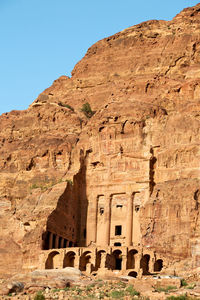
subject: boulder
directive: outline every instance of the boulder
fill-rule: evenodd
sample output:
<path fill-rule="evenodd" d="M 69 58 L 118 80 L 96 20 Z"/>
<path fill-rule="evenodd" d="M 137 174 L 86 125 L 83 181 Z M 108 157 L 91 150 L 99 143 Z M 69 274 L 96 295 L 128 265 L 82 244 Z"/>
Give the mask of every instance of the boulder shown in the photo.
<path fill-rule="evenodd" d="M 8 291 L 8 295 L 10 293 L 18 293 L 22 291 L 23 291 L 24 287 L 24 284 L 21 282 L 14 281 L 9 283 L 8 283 L 7 287 Z"/>

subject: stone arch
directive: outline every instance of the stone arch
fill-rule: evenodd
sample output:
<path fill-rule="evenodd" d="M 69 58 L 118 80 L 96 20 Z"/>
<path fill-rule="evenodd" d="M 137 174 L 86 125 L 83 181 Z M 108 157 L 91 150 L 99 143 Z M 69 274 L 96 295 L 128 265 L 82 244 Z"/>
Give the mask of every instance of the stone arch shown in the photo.
<path fill-rule="evenodd" d="M 160 272 L 162 270 L 163 266 L 163 260 L 161 259 L 159 259 L 155 261 L 154 266 L 154 272 Z"/>
<path fill-rule="evenodd" d="M 133 249 L 129 251 L 127 257 L 127 267 L 125 268 L 130 269 L 135 269 L 135 256 L 138 252 L 137 250 Z"/>
<path fill-rule="evenodd" d="M 137 272 L 133 271 L 132 271 L 128 273 L 128 277 L 129 276 L 136 278 L 137 276 Z"/>
<path fill-rule="evenodd" d="M 63 261 L 63 268 L 68 267 L 74 267 L 74 263 L 75 257 L 76 256 L 75 252 L 71 251 L 70 251 L 66 253 Z"/>
<path fill-rule="evenodd" d="M 113 269 L 117 270 L 121 270 L 122 268 L 122 251 L 118 249 L 117 249 L 112 252 L 112 256 L 114 260 L 114 267 Z"/>
<path fill-rule="evenodd" d="M 142 274 L 144 275 L 148 275 L 150 274 L 149 271 L 149 267 L 150 255 L 148 254 L 144 254 L 146 255 L 143 255 L 140 261 L 140 268 L 142 268 L 143 272 Z"/>
<path fill-rule="evenodd" d="M 82 271 L 86 271 L 86 266 L 89 262 L 90 264 L 91 255 L 91 251 L 87 251 L 83 253 L 80 258 L 80 270 Z"/>
<path fill-rule="evenodd" d="M 54 251 L 50 252 L 45 263 L 45 269 L 54 269 L 59 268 L 59 263 L 58 258 L 59 260 L 59 254 L 61 254 L 57 251 Z"/>

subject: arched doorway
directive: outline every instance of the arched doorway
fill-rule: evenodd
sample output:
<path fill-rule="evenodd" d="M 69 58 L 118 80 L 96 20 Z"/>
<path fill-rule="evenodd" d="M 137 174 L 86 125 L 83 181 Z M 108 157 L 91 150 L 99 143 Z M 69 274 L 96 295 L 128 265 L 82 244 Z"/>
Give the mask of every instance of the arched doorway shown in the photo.
<path fill-rule="evenodd" d="M 114 269 L 117 270 L 121 270 L 122 268 L 122 252 L 119 250 L 114 250 L 112 254 L 112 255 L 114 259 Z"/>
<path fill-rule="evenodd" d="M 141 258 L 140 263 L 140 269 L 141 267 L 143 271 L 143 275 L 147 275 L 151 274 L 149 272 L 149 267 L 150 255 L 146 254 Z"/>
<path fill-rule="evenodd" d="M 127 258 L 127 269 L 135 269 L 135 256 L 138 252 L 137 250 L 133 249 L 134 250 L 130 250 L 128 253 Z"/>
<path fill-rule="evenodd" d="M 72 251 L 68 251 L 70 252 L 67 252 L 64 258 L 63 264 L 63 268 L 68 267 L 74 267 L 74 263 L 75 257 L 76 254 Z"/>
<path fill-rule="evenodd" d="M 161 259 L 159 259 L 155 261 L 154 266 L 154 272 L 160 272 L 162 270 L 163 266 L 163 260 Z"/>
<path fill-rule="evenodd" d="M 83 253 L 80 258 L 80 270 L 82 271 L 86 271 L 86 266 L 89 262 L 90 263 L 91 256 L 91 252 L 89 251 L 87 251 Z"/>
<path fill-rule="evenodd" d="M 49 254 L 45 264 L 45 269 L 54 269 L 59 268 L 59 252 L 55 251 L 54 251 L 50 253 Z"/>
<path fill-rule="evenodd" d="M 137 276 L 137 272 L 133 271 L 132 271 L 128 273 L 128 277 L 129 276 L 136 278 Z"/>

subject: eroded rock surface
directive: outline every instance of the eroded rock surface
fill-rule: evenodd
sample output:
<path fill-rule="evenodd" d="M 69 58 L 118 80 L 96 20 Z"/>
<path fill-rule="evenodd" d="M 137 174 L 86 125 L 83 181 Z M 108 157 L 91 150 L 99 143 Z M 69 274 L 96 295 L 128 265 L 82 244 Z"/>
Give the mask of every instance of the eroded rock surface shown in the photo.
<path fill-rule="evenodd" d="M 93 242 L 100 243 L 104 240 L 98 232 L 108 233 L 106 227 L 100 227 L 95 238 L 93 230 L 95 217 L 94 207 L 90 206 L 94 198 L 107 194 L 111 195 L 136 193 L 132 231 L 125 235 L 124 245 L 131 243 L 155 250 L 166 259 L 166 268 L 180 272 L 200 265 L 200 221 L 199 217 L 200 185 L 200 150 L 199 146 L 200 132 L 200 4 L 192 8 L 185 9 L 171 21 L 150 21 L 139 24 L 98 42 L 89 49 L 85 56 L 75 67 L 70 78 L 63 76 L 58 79 L 35 100 L 26 111 L 13 111 L 0 116 L 0 254 L 0 275 L 4 277 L 19 271 L 34 270 L 40 266 L 39 254 L 46 246 L 46 232 L 52 232 L 79 246 L 86 246 Z M 80 109 L 85 102 L 89 102 L 95 114 L 89 120 Z M 114 245 L 114 234 L 111 229 L 110 237 Z M 113 219 L 111 226 L 117 225 Z"/>

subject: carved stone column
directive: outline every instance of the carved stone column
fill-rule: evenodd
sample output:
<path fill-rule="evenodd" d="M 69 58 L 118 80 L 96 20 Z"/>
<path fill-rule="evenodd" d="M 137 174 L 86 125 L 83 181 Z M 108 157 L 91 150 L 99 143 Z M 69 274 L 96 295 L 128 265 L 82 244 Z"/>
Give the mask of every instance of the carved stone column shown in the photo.
<path fill-rule="evenodd" d="M 127 205 L 127 215 L 126 232 L 126 246 L 131 246 L 132 244 L 132 237 L 133 221 L 133 196 L 132 194 L 128 194 Z"/>
<path fill-rule="evenodd" d="M 49 237 L 49 249 L 52 249 L 53 247 L 53 233 L 50 232 Z"/>
<path fill-rule="evenodd" d="M 75 268 L 79 269 L 80 256 L 76 254 L 75 257 L 74 262 L 74 266 Z"/>
<path fill-rule="evenodd" d="M 154 272 L 154 265 L 155 261 L 154 257 L 152 258 L 150 258 L 149 263 L 149 272 L 152 273 Z"/>
<path fill-rule="evenodd" d="M 122 253 L 122 271 L 125 271 L 126 270 L 127 262 L 127 255 L 123 255 Z"/>
<path fill-rule="evenodd" d="M 106 194 L 108 195 L 105 195 L 106 199 L 105 197 L 105 212 L 104 219 L 105 227 L 105 231 L 104 236 L 105 234 L 104 244 L 105 246 L 109 246 L 110 244 L 110 231 L 111 215 L 111 200 L 110 195 Z"/>
<path fill-rule="evenodd" d="M 105 252 L 101 253 L 101 259 L 100 257 L 101 261 L 100 264 L 100 268 L 106 268 L 106 259 L 107 253 L 103 253 Z"/>
<path fill-rule="evenodd" d="M 135 257 L 135 268 L 136 272 L 139 272 L 140 268 L 140 261 L 142 257 L 141 254 L 136 254 Z"/>
<path fill-rule="evenodd" d="M 92 270 L 92 263 L 88 263 L 86 266 L 86 274 L 89 274 L 87 275 L 91 274 Z"/>
<path fill-rule="evenodd" d="M 55 248 L 58 249 L 59 245 L 59 237 L 60 236 L 56 235 L 55 242 Z"/>
<path fill-rule="evenodd" d="M 89 246 L 92 242 L 95 243 L 96 243 L 97 227 L 97 199 L 96 197 L 91 200 L 93 201 L 89 201 L 88 206 L 87 224 L 86 229 L 87 227 L 86 234 L 86 245 Z"/>

